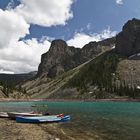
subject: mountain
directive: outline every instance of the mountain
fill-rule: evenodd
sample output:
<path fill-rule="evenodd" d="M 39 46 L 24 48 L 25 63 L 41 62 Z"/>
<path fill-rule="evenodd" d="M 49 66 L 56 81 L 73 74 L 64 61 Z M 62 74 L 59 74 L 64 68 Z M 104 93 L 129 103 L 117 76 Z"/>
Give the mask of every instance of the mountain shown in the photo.
<path fill-rule="evenodd" d="M 115 47 L 116 53 L 117 53 L 128 57 L 132 55 L 136 54 L 140 52 L 140 20 L 136 19 L 131 19 L 133 20 L 129 20 L 123 27 L 122 32 L 119 33 L 116 37 L 116 49 Z"/>
<path fill-rule="evenodd" d="M 19 83 L 32 78 L 36 75 L 37 72 L 30 72 L 30 73 L 16 74 L 0 74 L 0 82 L 6 83 L 9 84 L 13 84 L 14 85 L 19 84 Z"/>
<path fill-rule="evenodd" d="M 61 40 L 54 40 L 48 52 L 42 55 L 41 62 L 39 66 L 37 75 L 35 79 L 28 81 L 22 85 L 22 88 L 25 88 L 28 94 L 33 98 L 49 98 L 73 99 L 84 99 L 107 98 L 117 98 L 121 96 L 126 97 L 131 97 L 136 98 L 140 97 L 140 62 L 139 55 L 140 51 L 139 40 L 140 36 L 139 31 L 139 23 L 140 21 L 136 19 L 132 19 L 125 24 L 122 30 L 116 37 L 108 39 L 98 42 L 91 42 L 80 49 L 68 46 L 65 41 Z"/>
<path fill-rule="evenodd" d="M 32 79 L 33 80 L 35 76 L 38 73 L 34 71 L 34 72 L 27 73 L 21 74 L 0 74 L 0 98 L 17 98 L 15 99 L 22 98 L 28 98 L 28 95 L 26 94 L 26 90 L 21 87 L 21 83 L 25 82 L 30 79 L 30 80 Z M 17 83 L 18 85 L 16 88 Z"/>
<path fill-rule="evenodd" d="M 34 97 L 38 96 L 40 98 L 45 98 L 52 93 L 64 85 L 71 77 L 75 75 L 79 69 L 80 68 L 86 63 L 100 54 L 108 50 L 112 49 L 112 48 L 115 44 L 115 38 L 112 38 L 97 42 L 91 42 L 86 45 L 81 49 L 72 47 L 67 45 L 65 41 L 61 40 L 54 40 L 52 43 L 48 52 L 42 55 L 41 62 L 39 66 L 38 71 L 36 78 L 36 79 L 28 81 L 29 82 L 24 83 L 22 87 L 27 89 L 27 93 L 28 93 Z"/>
<path fill-rule="evenodd" d="M 76 55 L 79 51 L 79 49 L 78 48 L 70 47 L 67 45 L 65 41 L 61 40 L 56 40 L 52 41 L 49 51 L 47 53 L 43 54 L 41 58 L 41 62 L 39 66 L 37 76 L 40 76 L 45 75 L 51 78 L 52 78 L 61 74 L 66 71 L 67 71 L 72 68 L 77 66 L 77 65 L 73 58 L 75 57 L 75 53 Z"/>
<path fill-rule="evenodd" d="M 100 53 L 105 51 L 113 47 L 115 43 L 115 38 L 111 38 L 103 41 L 97 42 L 91 42 L 83 47 L 82 49 L 78 48 L 75 48 L 67 45 L 65 41 L 61 40 L 56 40 L 52 41 L 50 48 L 48 52 L 42 55 L 41 60 L 41 62 L 38 69 L 37 77 L 41 77 L 41 76 L 45 75 L 50 78 L 53 78 L 71 69 L 76 67 L 81 64 L 95 57 Z"/>

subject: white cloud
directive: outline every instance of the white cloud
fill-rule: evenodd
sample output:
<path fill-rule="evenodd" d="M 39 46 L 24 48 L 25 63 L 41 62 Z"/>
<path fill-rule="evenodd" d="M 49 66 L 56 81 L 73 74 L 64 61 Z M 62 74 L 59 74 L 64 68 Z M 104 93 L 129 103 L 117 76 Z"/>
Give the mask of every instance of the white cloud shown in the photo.
<path fill-rule="evenodd" d="M 86 27 L 89 31 L 91 28 L 91 23 L 88 23 Z"/>
<path fill-rule="evenodd" d="M 43 42 L 39 43 L 36 38 L 31 40 L 21 41 L 15 42 L 14 46 L 9 46 L 8 48 L 4 48 L 0 49 L 0 68 L 4 68 L 4 69 L 12 71 L 16 73 L 20 73 L 33 71 L 37 70 L 39 63 L 40 63 L 41 55 L 42 54 L 44 53 L 49 49 L 50 43 L 49 41 L 45 40 Z"/>
<path fill-rule="evenodd" d="M 48 41 L 52 38 L 44 37 L 39 41 L 36 39 L 30 39 L 22 41 L 19 41 L 20 39 L 25 37 L 25 36 L 31 32 L 29 32 L 30 24 L 37 24 L 43 26 L 47 26 L 47 27 L 55 25 L 65 25 L 68 19 L 72 18 L 73 15 L 70 9 L 71 9 L 71 5 L 74 0 L 61 0 L 61 2 L 58 2 L 58 0 L 21 0 L 21 4 L 13 10 L 13 1 L 11 0 L 11 2 L 5 11 L 0 9 L 0 72 L 5 73 L 3 72 L 12 73 L 17 73 L 28 72 L 32 71 L 37 70 L 38 66 L 40 62 L 41 54 L 45 53 L 49 48 L 50 46 L 50 41 Z M 98 34 L 88 34 L 90 35 L 83 33 L 75 33 L 75 35 L 72 39 L 68 40 L 68 45 L 73 45 L 77 47 L 82 47 L 87 43 L 91 41 L 98 41 L 112 36 L 116 34 L 116 32 L 112 32 L 109 28 Z M 90 24 L 88 24 L 87 29 L 91 28 Z"/>
<path fill-rule="evenodd" d="M 11 71 L 7 71 L 3 69 L 0 69 L 0 74 L 13 74 L 15 73 Z"/>
<path fill-rule="evenodd" d="M 17 14 L 12 11 L 4 11 L 0 9 L 0 54 L 0 69 L 4 69 L 3 72 L 11 71 L 17 73 L 23 72 L 27 72 L 37 70 L 38 65 L 40 62 L 41 54 L 42 54 L 47 51 L 50 45 L 50 42 L 49 42 L 46 37 L 45 39 L 38 42 L 37 39 L 32 39 L 24 41 L 19 41 L 19 39 L 29 33 L 29 24 L 27 24 L 23 17 Z"/>
<path fill-rule="evenodd" d="M 68 20 L 73 17 L 73 15 L 71 9 L 71 4 L 72 4 L 74 0 L 61 0 L 59 3 L 58 0 L 21 0 L 21 4 L 14 9 L 15 12 L 23 16 L 27 22 L 31 24 L 35 24 L 43 26 L 49 27 L 53 25 L 65 25 L 67 20 Z"/>
<path fill-rule="evenodd" d="M 124 4 L 124 0 L 116 0 L 116 3 L 119 5 L 123 5 Z"/>
<path fill-rule="evenodd" d="M 15 5 L 14 0 L 10 0 L 10 1 L 7 6 L 6 9 L 9 10 L 13 8 L 14 8 Z"/>
<path fill-rule="evenodd" d="M 109 26 L 108 28 L 104 30 L 100 33 L 96 34 L 98 33 L 91 34 L 79 33 L 75 33 L 74 37 L 71 39 L 67 41 L 68 45 L 73 46 L 80 48 L 81 48 L 86 44 L 92 41 L 98 41 L 108 38 L 115 36 L 117 32 L 115 31 L 111 31 Z"/>
<path fill-rule="evenodd" d="M 29 26 L 23 18 L 24 17 L 22 17 L 11 11 L 4 11 L 0 9 L 0 48 L 3 47 L 8 47 L 8 46 L 13 44 L 13 42 L 17 42 L 20 38 L 25 36 L 25 35 L 29 33 Z"/>
<path fill-rule="evenodd" d="M 67 41 L 68 45 L 76 47 L 81 48 L 86 44 L 89 42 L 94 41 L 98 41 L 98 37 L 90 35 L 83 33 L 76 33 L 73 38 Z"/>
<path fill-rule="evenodd" d="M 9 72 L 13 73 L 13 72 L 17 73 L 28 72 L 32 71 L 37 70 L 38 66 L 40 62 L 41 54 L 45 53 L 49 48 L 50 46 L 50 41 L 47 41 L 53 39 L 48 37 L 43 37 L 42 39 L 38 41 L 37 39 L 31 39 L 23 41 L 19 41 L 20 39 L 25 37 L 26 35 L 30 33 L 29 30 L 30 24 L 35 24 L 48 27 L 56 25 L 65 25 L 67 21 L 68 20 L 73 17 L 72 11 L 71 10 L 71 6 L 74 1 L 75 0 L 61 0 L 61 2 L 58 2 L 58 0 L 20 0 L 21 4 L 14 8 L 14 2 L 15 1 L 11 0 L 7 7 L 7 10 L 3 11 L 5 10 L 0 9 L 0 70 L 1 68 L 0 73 L 9 73 Z"/>

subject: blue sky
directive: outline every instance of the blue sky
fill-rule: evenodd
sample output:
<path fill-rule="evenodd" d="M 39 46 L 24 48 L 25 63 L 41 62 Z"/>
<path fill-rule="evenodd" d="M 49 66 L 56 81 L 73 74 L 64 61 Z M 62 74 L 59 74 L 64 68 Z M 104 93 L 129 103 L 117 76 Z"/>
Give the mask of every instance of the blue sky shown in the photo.
<path fill-rule="evenodd" d="M 8 71 L 14 73 L 27 72 L 37 70 L 38 65 L 40 61 L 40 57 L 42 53 L 46 52 L 49 48 L 51 40 L 56 39 L 64 39 L 70 45 L 77 47 L 81 47 L 90 41 L 96 41 L 104 39 L 113 36 L 119 32 L 120 32 L 124 23 L 133 18 L 140 18 L 140 0 L 61 0 L 61 3 L 57 0 L 8 0 L 0 0 L 0 30 L 4 35 L 1 37 L 0 35 L 0 47 L 1 51 L 0 64 L 0 72 Z M 38 56 L 36 60 L 32 62 L 32 58 L 34 55 Z M 15 52 L 15 50 L 19 50 L 19 53 Z M 24 48 L 30 47 L 30 50 Z M 30 53 L 23 52 L 24 51 L 29 51 Z M 33 46 L 37 46 L 34 50 Z M 4 19 L 6 23 L 4 25 Z M 4 42 L 10 42 L 7 44 Z M 22 52 L 24 54 L 18 54 Z M 20 61 L 16 61 L 17 58 Z M 8 49 L 9 53 L 6 52 Z"/>
<path fill-rule="evenodd" d="M 49 27 L 44 27 L 37 25 L 31 25 L 30 30 L 30 34 L 25 38 L 30 38 L 34 37 L 36 38 L 40 38 L 43 36 L 49 36 L 55 38 L 62 38 L 66 40 L 72 38 L 75 32 L 81 32 L 81 29 L 83 29 L 82 31 L 88 34 L 89 33 L 97 33 L 103 30 L 109 26 L 111 27 L 111 30 L 120 31 L 123 25 L 126 21 L 135 17 L 136 18 L 140 18 L 140 1 L 138 0 L 124 0 L 124 4 L 118 5 L 115 0 L 77 0 L 77 1 L 73 3 L 71 9 L 73 13 L 74 17 L 71 19 L 67 21 L 67 25 L 64 26 L 60 25 Z M 0 0 L 0 8 L 5 9 L 10 1 L 11 0 Z M 19 5 L 19 1 L 14 0 L 16 6 L 17 2 Z M 90 29 L 86 29 L 87 25 L 90 25 Z"/>

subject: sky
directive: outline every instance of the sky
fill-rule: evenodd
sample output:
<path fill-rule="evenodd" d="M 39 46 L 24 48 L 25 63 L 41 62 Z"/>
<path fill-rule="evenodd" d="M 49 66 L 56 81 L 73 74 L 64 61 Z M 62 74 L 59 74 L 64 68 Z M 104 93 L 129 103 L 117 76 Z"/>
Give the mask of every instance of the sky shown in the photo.
<path fill-rule="evenodd" d="M 8 73 L 12 74 L 17 73 L 25 73 L 33 71 L 36 71 L 41 60 L 41 55 L 49 50 L 50 45 L 52 40 L 57 39 L 62 39 L 66 41 L 68 45 L 77 47 L 78 48 L 82 48 L 83 46 L 91 41 L 99 41 L 114 36 L 122 30 L 122 26 L 129 20 L 133 18 L 137 18 L 140 19 L 140 0 L 58 0 L 0 0 L 0 73 Z"/>

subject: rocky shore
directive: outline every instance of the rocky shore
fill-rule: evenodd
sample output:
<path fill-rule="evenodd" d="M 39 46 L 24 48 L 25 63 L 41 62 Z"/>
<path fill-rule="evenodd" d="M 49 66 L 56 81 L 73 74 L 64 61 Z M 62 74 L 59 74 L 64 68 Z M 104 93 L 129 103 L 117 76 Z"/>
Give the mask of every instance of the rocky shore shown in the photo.
<path fill-rule="evenodd" d="M 63 130 L 57 128 L 59 124 L 27 124 L 17 123 L 13 120 L 6 119 L 4 118 L 0 118 L 0 140 L 69 140 L 73 139 L 67 136 L 66 135 Z"/>
<path fill-rule="evenodd" d="M 134 98 L 127 98 L 121 97 L 123 98 L 113 98 L 99 99 L 28 99 L 30 98 L 26 99 L 22 99 L 8 98 L 0 98 L 0 102 L 28 102 L 41 101 L 56 102 L 75 102 L 79 101 L 77 102 L 83 102 L 81 101 L 86 102 L 107 102 L 105 101 L 109 102 L 107 101 L 116 102 L 140 102 L 140 98 L 132 99 Z"/>

